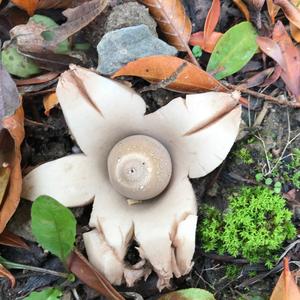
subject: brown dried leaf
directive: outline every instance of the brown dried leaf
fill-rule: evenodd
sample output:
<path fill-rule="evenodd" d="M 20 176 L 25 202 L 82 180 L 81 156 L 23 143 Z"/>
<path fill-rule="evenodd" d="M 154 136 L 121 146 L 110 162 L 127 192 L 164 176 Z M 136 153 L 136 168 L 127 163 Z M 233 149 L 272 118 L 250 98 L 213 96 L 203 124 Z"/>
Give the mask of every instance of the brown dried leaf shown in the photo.
<path fill-rule="evenodd" d="M 293 5 L 290 1 L 286 0 L 274 0 L 274 4 L 278 5 L 283 11 L 288 20 L 292 23 L 297 27 L 300 28 L 300 9 L 296 5 L 296 4 L 300 5 L 296 2 Z"/>
<path fill-rule="evenodd" d="M 139 0 L 148 7 L 150 12 L 158 23 L 162 32 L 165 34 L 167 41 L 181 51 L 187 51 L 187 43 L 190 37 L 191 33 L 192 27 L 190 19 L 186 15 L 184 7 L 180 0 L 167 0 L 163 1 L 159 0 Z"/>
<path fill-rule="evenodd" d="M 275 60 L 280 66 L 282 68 L 281 77 L 285 83 L 289 91 L 295 96 L 298 101 L 300 101 L 300 51 L 293 43 L 290 37 L 286 31 L 282 23 L 279 20 L 274 27 L 272 40 L 268 38 L 258 37 L 257 41 L 262 51 Z"/>
<path fill-rule="evenodd" d="M 18 205 L 20 197 L 22 181 L 20 162 L 21 158 L 20 151 L 20 146 L 24 136 L 23 119 L 23 114 L 18 93 L 15 83 L 0 63 L 0 175 L 0 200 L 1 204 L 0 217 L 0 233 L 3 231 L 8 221 L 15 211 Z"/>
<path fill-rule="evenodd" d="M 7 188 L 11 172 L 11 169 L 7 163 L 2 163 L 1 167 L 0 168 L 0 206 L 1 204 L 3 199 Z"/>
<path fill-rule="evenodd" d="M 280 9 L 280 7 L 274 4 L 273 0 L 266 0 L 268 11 L 269 14 L 271 19 L 272 24 L 275 24 L 275 18 L 278 13 L 278 12 Z"/>
<path fill-rule="evenodd" d="M 174 81 L 167 85 L 167 88 L 171 90 L 188 93 L 190 92 L 211 91 L 227 91 L 227 88 L 225 87 L 213 77 L 209 74 L 201 69 L 177 57 L 167 56 L 152 56 L 148 57 L 145 57 L 129 63 L 116 72 L 112 77 L 113 78 L 121 76 L 134 76 L 141 77 L 153 84 L 166 79 L 173 75 L 180 66 L 185 63 L 187 64 L 179 74 Z"/>
<path fill-rule="evenodd" d="M 255 11 L 260 11 L 262 7 L 264 4 L 265 0 L 245 0 L 246 3 L 248 3 L 249 7 Z"/>
<path fill-rule="evenodd" d="M 0 265 L 0 277 L 7 277 L 5 278 L 9 279 L 10 283 L 11 283 L 11 287 L 14 288 L 16 283 L 15 277 L 1 264 Z"/>
<path fill-rule="evenodd" d="M 66 39 L 80 30 L 92 21 L 105 9 L 108 4 L 108 0 L 92 0 L 72 9 L 67 9 L 64 13 L 68 18 L 67 22 L 51 30 L 52 34 L 52 38 L 48 41 L 43 38 L 41 34 L 45 31 L 45 27 L 32 21 L 27 23 L 26 25 L 21 25 L 14 27 L 11 31 L 11 39 L 16 38 L 19 51 L 32 53 L 37 53 L 54 52 L 58 44 Z"/>
<path fill-rule="evenodd" d="M 240 10 L 243 14 L 246 20 L 249 21 L 250 21 L 250 14 L 248 9 L 244 2 L 241 0 L 233 0 L 233 1 L 235 4 Z"/>
<path fill-rule="evenodd" d="M 284 269 L 279 278 L 271 296 L 270 300 L 299 300 L 300 298 L 300 291 L 289 269 L 289 265 L 288 258 L 284 258 Z"/>
<path fill-rule="evenodd" d="M 96 290 L 100 294 L 104 296 L 109 300 L 125 300 L 122 295 L 117 292 L 105 277 L 101 274 L 89 263 L 85 257 L 76 250 L 74 250 L 69 257 L 67 263 L 69 270 L 88 286 Z"/>
<path fill-rule="evenodd" d="M 29 15 L 33 15 L 35 11 L 35 10 L 40 9 L 59 8 L 65 8 L 69 7 L 72 2 L 72 0 L 11 0 L 15 5 L 22 9 L 26 10 Z"/>
<path fill-rule="evenodd" d="M 25 243 L 23 239 L 16 235 L 12 233 L 7 230 L 4 230 L 0 235 L 0 244 L 12 247 L 20 248 L 25 249 L 29 249 L 29 246 Z"/>
<path fill-rule="evenodd" d="M 46 116 L 49 116 L 51 109 L 58 105 L 58 99 L 56 93 L 57 92 L 53 92 L 53 93 L 46 95 L 43 99 L 43 105 L 45 110 L 44 112 Z"/>
<path fill-rule="evenodd" d="M 193 55 L 188 45 L 188 41 L 189 41 L 192 30 L 192 25 L 190 20 L 186 14 L 185 9 L 180 0 L 139 0 L 148 7 L 150 12 L 157 22 L 161 30 L 164 34 L 168 42 L 169 43 L 177 48 L 178 50 L 187 52 L 190 58 L 195 65 L 199 66 L 197 61 Z"/>
<path fill-rule="evenodd" d="M 21 160 L 20 146 L 23 140 L 24 136 L 24 116 L 22 107 L 19 107 L 14 115 L 9 117 L 4 118 L 0 123 L 9 133 L 14 142 L 14 147 L 11 160 L 9 164 L 11 171 L 9 183 L 3 200 L 0 212 L 0 232 L 3 231 L 7 223 L 14 213 L 18 205 L 20 198 L 22 187 L 22 179 L 21 168 L 20 164 Z"/>
<path fill-rule="evenodd" d="M 257 73 L 249 78 L 244 82 L 240 85 L 246 88 L 250 88 L 258 86 L 264 83 L 267 78 L 269 78 L 274 71 L 274 68 L 273 67 L 269 68 L 268 68 Z"/>
<path fill-rule="evenodd" d="M 58 77 L 60 74 L 56 72 L 50 72 L 27 79 L 15 79 L 15 83 L 19 86 L 28 85 L 32 85 L 44 83 L 48 82 Z"/>
<path fill-rule="evenodd" d="M 300 43 L 300 29 L 292 23 L 290 21 L 290 29 L 291 35 L 293 38 L 297 43 Z"/>

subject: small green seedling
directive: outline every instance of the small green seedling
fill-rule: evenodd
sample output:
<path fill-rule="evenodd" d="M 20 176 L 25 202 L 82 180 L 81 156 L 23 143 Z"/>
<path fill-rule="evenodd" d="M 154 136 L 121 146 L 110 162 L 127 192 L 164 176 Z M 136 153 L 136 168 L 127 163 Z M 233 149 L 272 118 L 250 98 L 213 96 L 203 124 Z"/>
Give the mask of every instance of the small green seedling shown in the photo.
<path fill-rule="evenodd" d="M 201 47 L 197 45 L 198 46 L 194 46 L 192 49 L 192 51 L 193 55 L 197 58 L 200 58 L 202 55 L 202 51 Z"/>

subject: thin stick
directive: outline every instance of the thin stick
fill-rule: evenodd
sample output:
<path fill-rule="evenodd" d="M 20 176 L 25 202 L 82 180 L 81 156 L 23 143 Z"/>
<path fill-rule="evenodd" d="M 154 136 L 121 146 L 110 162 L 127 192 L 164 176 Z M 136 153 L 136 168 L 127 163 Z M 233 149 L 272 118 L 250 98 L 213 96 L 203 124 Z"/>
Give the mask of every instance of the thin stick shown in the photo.
<path fill-rule="evenodd" d="M 168 77 L 166 79 L 162 80 L 157 83 L 152 84 L 143 88 L 139 90 L 139 93 L 142 93 L 148 91 L 154 91 L 160 88 L 164 88 L 168 86 L 168 85 L 172 83 L 176 80 L 178 76 L 183 70 L 187 65 L 187 62 L 184 62 Z"/>
<path fill-rule="evenodd" d="M 187 53 L 191 60 L 193 64 L 200 68 L 201 70 L 201 68 L 197 60 L 193 54 L 188 44 L 186 42 L 185 44 L 185 48 L 186 46 Z"/>
<path fill-rule="evenodd" d="M 268 171 L 267 174 L 269 174 L 269 172 L 271 169 L 271 167 L 267 152 L 264 140 L 262 138 L 260 135 L 260 134 L 254 136 L 256 137 L 256 138 L 260 140 L 263 146 L 263 148 L 265 155 L 268 167 Z"/>
<path fill-rule="evenodd" d="M 241 86 L 235 85 L 230 84 L 226 82 L 222 82 L 226 87 L 240 91 L 240 92 L 248 94 L 274 103 L 280 105 L 282 105 L 294 108 L 300 108 L 300 102 L 296 102 L 288 101 L 284 99 L 281 99 L 268 95 L 253 91 L 247 88 L 245 88 Z"/>
<path fill-rule="evenodd" d="M 27 270 L 41 273 L 53 275 L 64 278 L 68 278 L 70 274 L 66 273 L 59 272 L 52 270 L 46 269 L 32 266 L 15 263 L 7 261 L 3 261 L 0 263 L 9 269 L 16 269 Z"/>
<path fill-rule="evenodd" d="M 289 114 L 287 111 L 287 116 L 288 134 L 287 141 L 285 146 L 281 153 L 280 157 L 278 158 L 273 166 L 271 166 L 271 164 L 267 154 L 265 143 L 261 136 L 259 135 L 255 135 L 256 138 L 260 140 L 263 146 L 264 151 L 268 167 L 268 171 L 267 172 L 263 172 L 265 176 L 268 175 L 269 175 L 276 169 L 278 165 L 283 159 L 283 158 L 288 156 L 289 155 L 285 156 L 284 155 L 288 147 L 300 136 L 300 132 L 299 132 L 292 138 L 291 139 L 290 121 Z"/>

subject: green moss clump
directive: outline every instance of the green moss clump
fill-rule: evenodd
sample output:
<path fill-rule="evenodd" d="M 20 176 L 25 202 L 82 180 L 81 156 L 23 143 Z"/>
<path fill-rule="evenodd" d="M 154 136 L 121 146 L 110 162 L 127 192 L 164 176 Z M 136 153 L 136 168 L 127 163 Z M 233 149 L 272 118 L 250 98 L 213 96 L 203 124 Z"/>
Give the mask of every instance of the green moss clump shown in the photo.
<path fill-rule="evenodd" d="M 215 208 L 205 206 L 203 210 L 203 215 L 198 232 L 201 239 L 202 247 L 205 251 L 209 251 L 213 250 L 221 254 L 227 253 L 235 257 L 241 256 L 253 263 L 264 261 L 267 267 L 271 267 L 274 262 L 279 251 L 285 240 L 294 238 L 296 235 L 296 230 L 291 221 L 292 214 L 285 206 L 285 201 L 281 196 L 266 188 L 262 187 L 256 187 L 252 188 L 243 188 L 239 194 L 229 197 L 229 205 L 227 211 L 223 214 Z"/>
<path fill-rule="evenodd" d="M 243 147 L 233 153 L 244 163 L 244 164 L 249 165 L 254 163 L 254 161 L 252 157 L 251 153 L 248 148 Z"/>

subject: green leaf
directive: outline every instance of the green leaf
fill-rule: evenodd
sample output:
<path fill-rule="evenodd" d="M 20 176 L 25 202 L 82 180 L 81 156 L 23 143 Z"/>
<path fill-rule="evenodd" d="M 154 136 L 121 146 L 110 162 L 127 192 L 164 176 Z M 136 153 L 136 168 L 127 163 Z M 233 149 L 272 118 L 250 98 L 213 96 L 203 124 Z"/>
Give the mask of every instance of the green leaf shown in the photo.
<path fill-rule="evenodd" d="M 49 250 L 53 254 L 59 257 L 64 263 L 74 246 L 76 230 L 76 221 L 71 211 L 54 199 L 48 196 L 39 196 L 32 205 L 31 215 L 32 219 L 32 231 L 37 240 L 42 246 L 45 249 Z"/>
<path fill-rule="evenodd" d="M 193 288 L 188 288 L 190 289 L 186 289 L 173 292 L 166 294 L 159 298 L 158 300 L 215 300 L 214 295 L 209 292 L 205 290 L 201 289 Z"/>
<path fill-rule="evenodd" d="M 48 288 L 44 290 L 39 292 L 33 292 L 28 296 L 23 300 L 59 300 L 63 294 L 61 291 L 55 288 Z"/>
<path fill-rule="evenodd" d="M 215 78 L 219 80 L 224 78 L 235 73 L 244 67 L 250 60 L 256 52 L 258 48 L 256 41 L 257 34 L 254 28 L 250 22 L 242 22 L 230 28 L 220 39 L 217 43 L 211 56 L 207 68 L 207 72 L 213 73 Z"/>
<path fill-rule="evenodd" d="M 12 44 L 10 44 L 10 45 L 4 48 L 1 53 L 1 59 L 2 63 L 5 68 L 10 74 L 15 75 L 22 78 L 26 78 L 40 73 L 41 71 L 37 64 L 32 60 L 20 54 L 17 49 L 16 45 Z"/>

